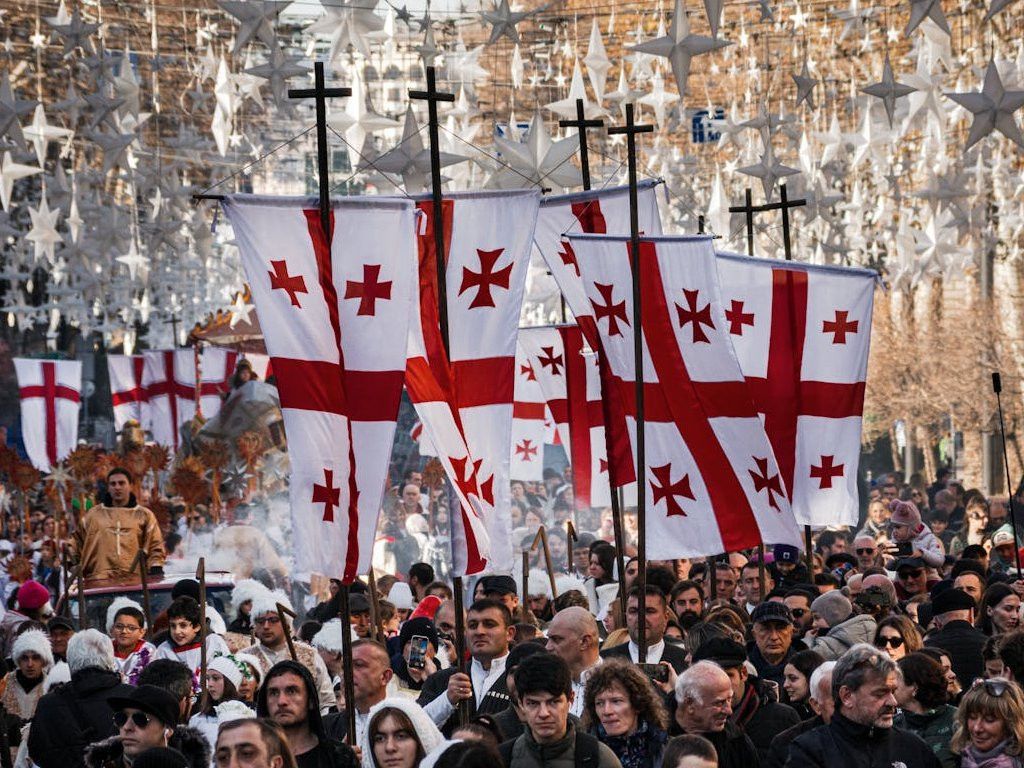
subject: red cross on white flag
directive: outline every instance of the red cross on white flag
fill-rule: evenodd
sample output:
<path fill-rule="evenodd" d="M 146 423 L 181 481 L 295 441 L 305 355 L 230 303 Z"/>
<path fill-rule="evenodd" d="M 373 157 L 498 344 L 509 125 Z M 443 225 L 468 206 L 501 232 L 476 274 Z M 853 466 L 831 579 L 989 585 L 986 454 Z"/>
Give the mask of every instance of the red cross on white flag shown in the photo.
<path fill-rule="evenodd" d="M 517 345 L 511 449 L 510 479 L 526 481 L 541 481 L 543 477 L 544 446 L 546 429 L 545 422 L 546 410 L 545 395 L 539 382 L 538 364 L 526 352 L 522 344 L 523 335 L 536 329 L 520 329 Z"/>
<path fill-rule="evenodd" d="M 107 355 L 107 362 L 116 431 L 121 431 L 127 421 L 134 419 L 145 429 L 149 429 L 148 398 L 143 382 L 144 370 L 144 355 Z"/>
<path fill-rule="evenodd" d="M 734 312 L 729 330 L 733 345 L 772 444 L 799 523 L 816 526 L 856 525 L 859 515 L 857 476 L 874 291 L 877 273 L 865 269 L 810 265 L 719 253 L 718 264 L 723 300 Z"/>
<path fill-rule="evenodd" d="M 775 457 L 732 348 L 719 290 L 716 260 L 710 236 L 643 238 L 639 244 L 643 324 L 647 468 L 643 491 L 647 494 L 647 546 L 650 559 L 667 559 L 741 550 L 762 543 L 785 543 L 801 546 L 801 536 L 786 496 Z M 626 317 L 633 319 L 629 237 L 571 236 L 591 303 L 605 300 L 595 284 L 614 285 L 613 300 L 626 302 Z M 611 367 L 622 384 L 630 434 L 635 436 L 633 328 L 621 335 L 612 335 L 608 318 L 596 324 Z"/>
<path fill-rule="evenodd" d="M 238 356 L 236 352 L 218 348 L 204 347 L 197 361 L 195 348 L 171 350 L 147 350 L 143 352 L 144 361 L 143 384 L 146 397 L 149 427 L 154 441 L 177 450 L 179 446 L 181 425 L 191 420 L 196 414 L 197 393 L 203 417 L 211 418 L 219 412 L 222 396 L 228 389 Z M 200 384 L 197 388 L 197 367 Z"/>
<path fill-rule="evenodd" d="M 415 305 L 416 213 L 411 201 L 350 197 L 332 201 L 333 236 L 329 245 L 322 230 L 318 210 L 305 208 L 307 200 L 234 195 L 222 203 L 236 237 L 278 387 L 291 464 L 290 493 L 296 561 L 301 575 L 317 572 L 351 581 L 370 567 L 378 514 L 386 481 L 406 359 L 405 341 Z"/>
<path fill-rule="evenodd" d="M 62 361 L 15 358 L 14 362 L 20 394 L 22 436 L 28 456 L 34 467 L 47 473 L 74 449 L 77 441 L 82 367 L 81 361 Z"/>
<path fill-rule="evenodd" d="M 630 317 L 624 313 L 625 305 L 606 297 L 604 302 L 591 305 L 581 279 L 577 253 L 565 235 L 580 233 L 607 234 L 624 234 L 630 231 L 630 216 L 628 186 L 546 197 L 542 202 L 535 235 L 535 247 L 547 268 L 539 272 L 549 271 L 581 329 L 587 345 L 600 353 L 602 343 L 594 322 L 600 317 L 610 318 L 613 331 L 630 337 Z M 612 458 L 607 470 L 614 485 L 626 487 L 626 495 L 633 495 L 635 474 L 620 389 L 603 357 L 599 355 L 603 418 L 608 427 Z M 659 235 L 662 231 L 656 193 L 658 182 L 644 181 L 638 187 L 639 230 L 649 235 Z M 534 270 L 535 279 L 550 279 Z M 605 292 L 610 292 L 614 286 L 608 285 Z"/>
<path fill-rule="evenodd" d="M 472 192 L 447 196 L 442 205 L 447 256 L 446 280 L 450 357 L 446 357 L 439 331 L 432 203 L 426 199 L 418 205 L 426 220 L 420 232 L 420 311 L 409 336 L 409 357 L 406 386 L 428 436 L 459 495 L 462 514 L 453 516 L 453 574 L 468 575 L 488 568 L 509 573 L 513 567 L 510 504 L 510 464 L 515 372 L 515 345 L 539 200 L 537 191 Z"/>

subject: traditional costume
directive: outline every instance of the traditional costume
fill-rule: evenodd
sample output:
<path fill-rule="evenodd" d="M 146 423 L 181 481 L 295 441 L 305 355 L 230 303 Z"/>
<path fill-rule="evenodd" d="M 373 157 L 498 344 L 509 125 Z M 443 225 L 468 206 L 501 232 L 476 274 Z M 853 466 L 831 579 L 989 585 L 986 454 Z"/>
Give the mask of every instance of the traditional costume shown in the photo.
<path fill-rule="evenodd" d="M 114 507 L 108 493 L 101 504 L 95 506 L 85 515 L 81 527 L 76 535 L 85 579 L 104 579 L 124 577 L 132 574 L 131 567 L 140 547 L 147 551 L 149 568 L 162 568 L 166 558 L 162 533 L 154 514 L 147 508 L 138 505 L 133 493 L 125 507 Z"/>

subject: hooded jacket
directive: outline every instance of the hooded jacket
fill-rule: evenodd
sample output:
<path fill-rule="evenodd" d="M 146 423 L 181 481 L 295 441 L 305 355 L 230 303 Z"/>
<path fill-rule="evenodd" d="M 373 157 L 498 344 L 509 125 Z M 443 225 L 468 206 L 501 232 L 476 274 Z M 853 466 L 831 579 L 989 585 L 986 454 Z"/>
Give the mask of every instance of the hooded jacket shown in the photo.
<path fill-rule="evenodd" d="M 364 731 L 360 733 L 359 744 L 362 754 L 362 768 L 376 768 L 369 733 L 369 724 L 382 709 L 395 709 L 400 711 L 408 717 L 411 722 L 425 754 L 429 754 L 445 740 L 440 731 L 423 709 L 423 708 L 410 699 L 402 697 L 389 697 L 371 708 L 368 714 L 367 727 Z"/>
<path fill-rule="evenodd" d="M 837 660 L 854 645 L 861 643 L 873 644 L 877 626 L 873 617 L 867 614 L 855 614 L 829 629 L 826 635 L 814 638 L 809 644 L 809 649 L 818 653 L 827 661 Z"/>
<path fill-rule="evenodd" d="M 299 676 L 304 682 L 307 698 L 307 720 L 310 730 L 319 740 L 319 768 L 358 768 L 359 764 L 353 750 L 344 743 L 329 738 L 326 734 L 318 703 L 317 690 L 312 675 L 305 666 L 298 662 L 290 660 L 285 660 L 277 663 L 268 670 L 259 689 L 256 702 L 257 716 L 263 718 L 270 718 L 267 702 L 267 681 L 286 672 Z"/>
<path fill-rule="evenodd" d="M 210 768 L 213 749 L 199 730 L 178 724 L 168 741 L 168 746 L 184 755 L 190 768 Z M 85 765 L 89 768 L 128 768 L 129 764 L 125 761 L 122 744 L 119 736 L 114 736 L 91 745 L 85 750 Z"/>

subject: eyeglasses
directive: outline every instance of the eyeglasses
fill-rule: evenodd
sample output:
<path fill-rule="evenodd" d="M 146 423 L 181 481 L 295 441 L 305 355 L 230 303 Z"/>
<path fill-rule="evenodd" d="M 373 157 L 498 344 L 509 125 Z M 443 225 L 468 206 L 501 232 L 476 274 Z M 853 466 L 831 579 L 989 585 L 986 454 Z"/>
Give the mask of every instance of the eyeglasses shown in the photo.
<path fill-rule="evenodd" d="M 116 632 L 131 632 L 140 631 L 141 627 L 134 625 L 128 625 L 118 623 L 120 624 L 114 624 L 112 628 Z"/>
<path fill-rule="evenodd" d="M 902 637 L 897 636 L 895 637 L 879 637 L 875 644 L 878 648 L 883 649 L 887 647 L 897 648 L 902 647 L 905 641 Z"/>
<path fill-rule="evenodd" d="M 923 569 L 915 569 L 913 570 L 905 570 L 898 573 L 898 578 L 902 579 L 915 578 L 920 577 L 923 572 Z"/>
<path fill-rule="evenodd" d="M 1011 682 L 1001 678 L 993 678 L 987 679 L 977 678 L 972 685 L 972 690 L 980 686 L 984 686 L 986 692 L 990 695 L 995 697 L 999 697 L 1003 696 Z"/>
<path fill-rule="evenodd" d="M 123 728 L 130 719 L 136 727 L 142 729 L 147 727 L 154 719 L 142 711 L 136 711 L 129 716 L 125 711 L 118 711 L 113 714 L 113 722 L 118 729 Z"/>
<path fill-rule="evenodd" d="M 258 618 L 253 622 L 258 625 L 263 624 L 272 625 L 280 623 L 280 617 L 274 615 L 271 615 Z"/>
<path fill-rule="evenodd" d="M 857 555 L 865 555 L 874 554 L 877 550 L 874 548 L 858 548 L 855 550 Z"/>

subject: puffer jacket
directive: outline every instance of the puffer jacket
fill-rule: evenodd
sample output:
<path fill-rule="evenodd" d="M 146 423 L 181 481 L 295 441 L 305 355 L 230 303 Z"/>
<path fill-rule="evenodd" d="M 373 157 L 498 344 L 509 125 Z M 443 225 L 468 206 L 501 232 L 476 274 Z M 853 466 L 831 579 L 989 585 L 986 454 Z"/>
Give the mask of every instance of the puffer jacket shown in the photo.
<path fill-rule="evenodd" d="M 192 727 L 178 725 L 168 740 L 168 746 L 183 754 L 188 762 L 190 768 L 209 768 L 211 762 L 212 748 L 200 731 Z M 119 736 L 115 736 L 88 746 L 85 753 L 85 765 L 89 768 L 128 768 L 129 764 L 124 757 L 123 748 Z"/>
<path fill-rule="evenodd" d="M 941 764 L 928 745 L 915 735 L 898 728 L 876 728 L 855 723 L 837 712 L 828 725 L 819 727 L 800 736 L 791 743 L 786 768 L 941 768 Z"/>
<path fill-rule="evenodd" d="M 575 768 L 576 727 L 570 720 L 565 737 L 553 744 L 540 745 L 533 738 L 529 728 L 511 745 L 511 757 L 506 768 Z M 621 764 L 613 751 L 606 744 L 598 743 L 598 765 L 593 768 L 621 768 Z M 503 749 L 509 748 L 503 745 Z"/>
<path fill-rule="evenodd" d="M 873 643 L 877 626 L 874 618 L 867 614 L 856 614 L 831 628 L 825 636 L 814 638 L 810 644 L 810 649 L 818 653 L 827 661 L 837 660 L 854 645 L 861 643 Z"/>

